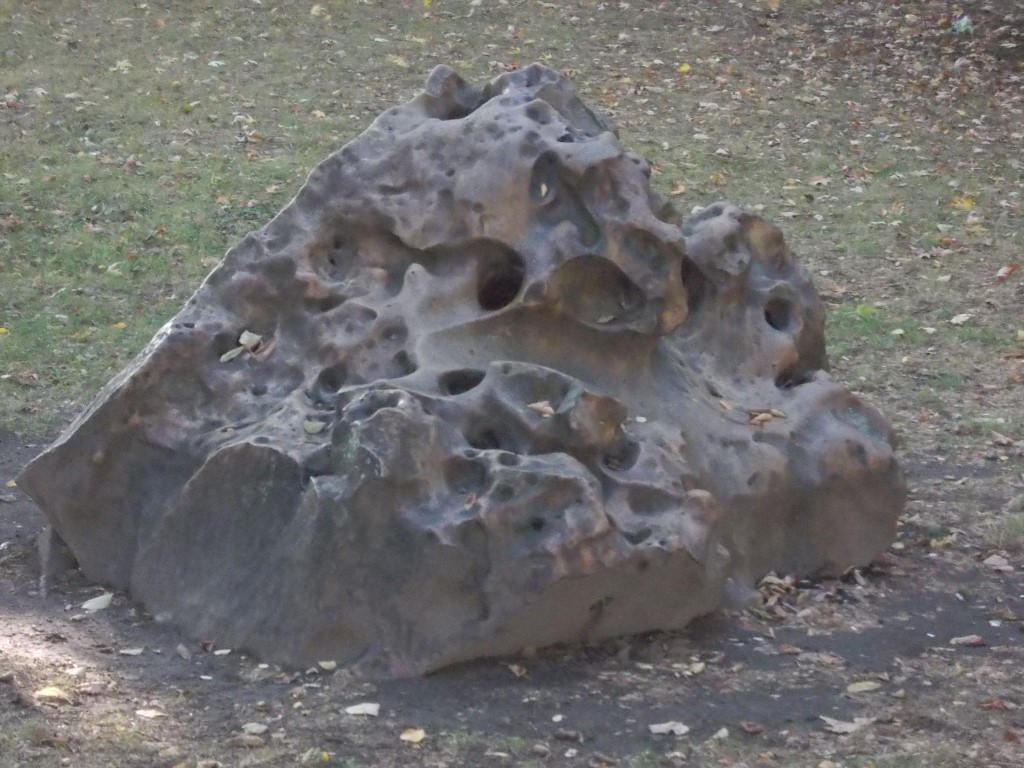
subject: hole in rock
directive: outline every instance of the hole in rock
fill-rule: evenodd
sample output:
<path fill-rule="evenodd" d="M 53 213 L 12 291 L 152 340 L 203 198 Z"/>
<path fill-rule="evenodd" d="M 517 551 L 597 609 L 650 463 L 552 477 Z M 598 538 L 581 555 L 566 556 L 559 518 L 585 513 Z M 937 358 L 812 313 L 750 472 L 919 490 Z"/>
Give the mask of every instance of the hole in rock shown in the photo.
<path fill-rule="evenodd" d="M 707 279 L 695 264 L 686 257 L 681 261 L 680 274 L 681 281 L 686 288 L 688 310 L 690 314 L 694 313 L 702 303 L 710 288 Z"/>
<path fill-rule="evenodd" d="M 504 503 L 509 501 L 514 497 L 515 493 L 511 485 L 504 483 L 498 483 L 493 490 L 493 497 L 496 501 Z"/>
<path fill-rule="evenodd" d="M 535 516 L 530 519 L 530 528 L 534 531 L 539 532 L 543 530 L 546 524 L 544 517 Z"/>
<path fill-rule="evenodd" d="M 653 531 L 649 528 L 645 527 L 635 531 L 623 531 L 622 534 L 627 541 L 635 546 L 643 543 L 651 537 Z M 641 570 L 646 567 L 646 562 L 641 569 Z"/>
<path fill-rule="evenodd" d="M 512 249 L 497 243 L 492 243 L 488 251 L 480 257 L 477 270 L 477 299 L 480 307 L 488 311 L 496 311 L 512 303 L 522 288 L 526 271 L 525 263 L 523 257 Z"/>
<path fill-rule="evenodd" d="M 238 343 L 239 333 L 225 331 L 216 334 L 213 338 L 212 343 L 214 355 L 218 358 L 227 352 L 238 347 Z"/>
<path fill-rule="evenodd" d="M 867 451 L 863 445 L 859 443 L 850 441 L 848 444 L 848 453 L 854 460 L 862 466 L 866 466 L 868 459 Z"/>
<path fill-rule="evenodd" d="M 717 398 L 723 397 L 721 393 L 714 384 L 709 381 L 705 381 L 705 386 L 707 391 L 712 397 Z"/>
<path fill-rule="evenodd" d="M 417 370 L 417 366 L 406 350 L 401 350 L 393 356 L 391 363 L 390 378 L 399 378 L 410 375 Z"/>
<path fill-rule="evenodd" d="M 644 307 L 644 294 L 611 260 L 596 256 L 579 256 L 564 263 L 552 275 L 549 286 L 569 315 L 585 323 L 603 326 L 632 316 Z"/>
<path fill-rule="evenodd" d="M 575 139 L 570 133 L 567 132 L 562 134 L 562 135 L 558 137 L 557 141 L 563 143 L 574 143 Z"/>
<path fill-rule="evenodd" d="M 459 369 L 443 373 L 438 379 L 438 386 L 445 395 L 458 395 L 472 390 L 482 382 L 485 376 L 485 372 L 477 369 Z"/>
<path fill-rule="evenodd" d="M 628 492 L 628 503 L 633 512 L 639 515 L 648 515 L 661 512 L 673 506 L 678 506 L 678 502 L 670 496 L 659 490 L 652 488 L 639 486 L 630 488 Z"/>
<path fill-rule="evenodd" d="M 309 305 L 313 310 L 322 313 L 326 313 L 344 304 L 347 299 L 341 295 L 332 295 L 323 298 L 307 300 Z"/>
<path fill-rule="evenodd" d="M 480 462 L 469 460 L 456 456 L 447 460 L 444 467 L 444 477 L 447 486 L 453 493 L 466 494 L 480 490 L 485 484 L 487 477 L 487 469 Z"/>
<path fill-rule="evenodd" d="M 508 452 L 502 452 L 497 456 L 497 460 L 500 465 L 508 467 L 512 467 L 520 465 L 522 461 L 521 457 L 516 454 Z"/>
<path fill-rule="evenodd" d="M 792 302 L 786 299 L 778 298 L 773 298 L 766 303 L 764 310 L 764 316 L 767 323 L 773 328 L 780 331 L 785 331 L 789 329 L 793 320 L 793 309 Z"/>
<path fill-rule="evenodd" d="M 317 378 L 314 390 L 314 397 L 318 399 L 325 399 L 333 396 L 345 386 L 348 380 L 348 372 L 347 367 L 340 363 L 329 367 L 321 371 Z"/>
<path fill-rule="evenodd" d="M 606 467 L 614 471 L 624 471 L 633 467 L 636 463 L 639 457 L 640 451 L 639 445 L 631 442 L 627 442 L 618 447 L 614 450 L 607 453 L 603 458 L 603 462 Z"/>
<path fill-rule="evenodd" d="M 500 440 L 496 432 L 488 427 L 482 430 L 473 432 L 467 435 L 466 439 L 470 446 L 479 450 L 495 450 L 501 447 Z"/>
<path fill-rule="evenodd" d="M 254 443 L 263 445 L 264 444 L 268 444 L 270 441 L 269 437 L 260 435 L 254 438 Z"/>
<path fill-rule="evenodd" d="M 260 382 L 262 383 L 256 383 L 251 386 L 250 391 L 254 396 L 262 396 L 266 394 L 268 390 L 267 384 Z"/>
<path fill-rule="evenodd" d="M 534 102 L 527 105 L 525 112 L 527 117 L 541 125 L 545 125 L 549 123 L 551 118 L 550 110 L 544 102 L 540 103 Z"/>
<path fill-rule="evenodd" d="M 783 389 L 787 389 L 794 388 L 809 383 L 813 380 L 813 372 L 809 371 L 795 371 L 787 369 L 778 375 L 775 382 L 777 387 Z"/>

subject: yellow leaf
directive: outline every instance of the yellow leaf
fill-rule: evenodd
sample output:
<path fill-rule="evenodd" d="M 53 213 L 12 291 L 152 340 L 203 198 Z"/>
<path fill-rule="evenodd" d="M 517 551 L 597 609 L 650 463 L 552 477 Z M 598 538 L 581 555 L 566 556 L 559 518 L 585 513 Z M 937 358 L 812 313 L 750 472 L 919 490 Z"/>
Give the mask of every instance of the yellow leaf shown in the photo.
<path fill-rule="evenodd" d="M 432 0 L 423 0 L 423 7 L 427 9 L 429 9 L 432 5 Z"/>
<path fill-rule="evenodd" d="M 47 686 L 38 690 L 34 693 L 34 697 L 40 700 L 53 702 L 68 703 L 72 702 L 69 696 L 63 689 L 56 686 Z"/>
<path fill-rule="evenodd" d="M 957 209 L 968 211 L 974 208 L 975 202 L 970 196 L 964 196 L 962 197 L 955 197 L 950 202 L 950 206 Z"/>
<path fill-rule="evenodd" d="M 6 486 L 10 488 L 14 488 L 18 486 L 15 480 L 11 479 L 6 482 Z"/>
<path fill-rule="evenodd" d="M 848 685 L 846 691 L 847 693 L 852 694 L 875 691 L 881 688 L 881 684 L 880 682 L 869 680 L 855 682 Z"/>
<path fill-rule="evenodd" d="M 111 328 L 119 330 L 125 329 L 127 326 L 126 322 L 122 321 L 119 321 L 112 324 Z"/>
<path fill-rule="evenodd" d="M 677 68 L 677 72 L 681 74 L 688 74 L 691 70 L 691 66 L 687 63 L 681 63 Z"/>
<path fill-rule="evenodd" d="M 426 732 L 421 728 L 407 728 L 400 734 L 400 740 L 412 744 L 420 744 L 426 737 Z"/>
<path fill-rule="evenodd" d="M 9 333 L 10 331 L 8 328 L 4 327 L 0 327 L 0 335 L 3 335 Z"/>

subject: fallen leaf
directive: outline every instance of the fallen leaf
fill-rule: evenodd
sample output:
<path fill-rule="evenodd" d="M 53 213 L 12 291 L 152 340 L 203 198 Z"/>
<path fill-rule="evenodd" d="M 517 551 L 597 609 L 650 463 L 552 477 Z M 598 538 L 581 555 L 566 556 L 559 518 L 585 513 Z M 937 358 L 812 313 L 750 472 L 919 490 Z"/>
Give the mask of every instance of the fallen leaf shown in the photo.
<path fill-rule="evenodd" d="M 318 662 L 318 666 L 323 670 L 329 672 L 336 670 L 337 666 L 337 662 L 332 660 L 326 660 Z"/>
<path fill-rule="evenodd" d="M 670 721 L 665 723 L 651 724 L 647 727 L 653 735 L 668 735 L 683 736 L 687 734 L 690 730 L 689 726 L 676 721 Z"/>
<path fill-rule="evenodd" d="M 819 716 L 820 719 L 826 723 L 825 729 L 833 733 L 844 735 L 851 734 L 874 722 L 874 718 L 864 718 L 856 717 L 852 722 L 839 720 L 825 716 Z"/>
<path fill-rule="evenodd" d="M 683 63 L 677 66 L 676 71 L 681 74 L 686 74 L 690 72 L 692 68 L 688 63 Z"/>
<path fill-rule="evenodd" d="M 550 403 L 546 400 L 528 404 L 527 407 L 542 418 L 551 418 L 554 414 L 554 410 Z"/>
<path fill-rule="evenodd" d="M 141 709 L 134 712 L 139 717 L 146 719 L 152 719 L 164 717 L 167 717 L 166 713 L 155 709 Z"/>
<path fill-rule="evenodd" d="M 231 653 L 231 649 L 227 648 L 218 649 L 213 651 L 213 654 L 217 656 L 225 656 Z"/>
<path fill-rule="evenodd" d="M 989 711 L 1007 711 L 1011 709 L 1010 705 L 1005 701 L 997 699 L 992 699 L 981 702 L 979 706 L 981 709 Z"/>
<path fill-rule="evenodd" d="M 192 658 L 192 654 L 190 650 L 183 644 L 178 644 L 175 649 L 177 654 L 184 660 L 189 660 Z"/>
<path fill-rule="evenodd" d="M 36 699 L 47 702 L 66 703 L 71 703 L 70 696 L 62 689 L 56 686 L 47 686 L 38 690 L 33 694 Z"/>
<path fill-rule="evenodd" d="M 253 735 L 261 735 L 267 732 L 269 728 L 266 724 L 253 722 L 242 724 L 242 732 Z"/>
<path fill-rule="evenodd" d="M 747 721 L 742 721 L 739 725 L 740 729 L 746 733 L 752 735 L 759 735 L 765 731 L 765 727 L 762 725 L 755 722 Z"/>
<path fill-rule="evenodd" d="M 113 595 L 112 593 L 106 593 L 86 601 L 81 606 L 84 611 L 91 612 L 99 611 L 109 607 L 111 603 Z"/>
<path fill-rule="evenodd" d="M 238 344 L 249 351 L 253 351 L 262 341 L 263 337 L 260 335 L 244 329 L 239 338 Z"/>
<path fill-rule="evenodd" d="M 877 681 L 869 680 L 865 680 L 852 683 L 846 687 L 846 693 L 853 694 L 868 692 L 878 690 L 883 686 Z"/>
<path fill-rule="evenodd" d="M 228 362 L 234 359 L 246 351 L 246 346 L 239 346 L 221 355 L 219 359 L 222 363 Z"/>
<path fill-rule="evenodd" d="M 407 728 L 401 733 L 400 738 L 401 741 L 412 744 L 420 744 L 426 737 L 426 732 L 421 728 Z"/>
<path fill-rule="evenodd" d="M 376 703 L 365 702 L 346 707 L 345 712 L 351 715 L 375 717 L 379 716 L 380 704 Z"/>
<path fill-rule="evenodd" d="M 135 648 L 127 648 L 119 650 L 119 655 L 130 656 L 137 656 L 141 655 L 144 651 L 144 647 L 137 647 Z"/>
<path fill-rule="evenodd" d="M 1004 280 L 1007 278 L 1020 268 L 1020 263 L 1012 263 L 999 269 L 996 275 L 996 280 Z"/>
<path fill-rule="evenodd" d="M 506 665 L 509 670 L 516 678 L 520 679 L 525 678 L 528 674 L 527 668 L 520 664 L 512 663 Z"/>
<path fill-rule="evenodd" d="M 949 320 L 951 324 L 959 326 L 964 324 L 971 319 L 973 315 L 966 313 L 962 313 L 956 315 Z"/>
<path fill-rule="evenodd" d="M 308 419 L 304 421 L 303 428 L 306 433 L 311 435 L 321 433 L 326 426 L 326 423 L 322 421 Z"/>
<path fill-rule="evenodd" d="M 950 638 L 949 644 L 954 646 L 977 647 L 985 646 L 986 644 L 982 636 L 975 634 Z"/>

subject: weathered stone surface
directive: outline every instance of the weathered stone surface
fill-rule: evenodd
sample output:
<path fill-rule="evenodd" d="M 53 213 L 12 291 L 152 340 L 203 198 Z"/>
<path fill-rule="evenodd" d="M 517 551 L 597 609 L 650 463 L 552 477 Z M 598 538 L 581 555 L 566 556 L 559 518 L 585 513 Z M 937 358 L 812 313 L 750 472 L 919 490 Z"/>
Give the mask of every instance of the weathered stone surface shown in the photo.
<path fill-rule="evenodd" d="M 685 221 L 649 188 L 646 161 L 622 147 L 608 122 L 587 108 L 559 74 L 535 65 L 476 89 L 442 66 L 433 72 L 421 96 L 380 116 L 365 133 L 319 165 L 291 203 L 266 226 L 237 245 L 152 343 L 20 478 L 91 579 L 128 590 L 151 611 L 193 634 L 296 665 L 331 658 L 374 674 L 414 674 L 480 655 L 681 625 L 719 605 L 728 578 L 749 584 L 765 572 L 836 572 L 868 561 L 890 543 L 905 492 L 887 421 L 825 374 L 824 311 L 807 275 L 772 225 L 722 202 Z"/>

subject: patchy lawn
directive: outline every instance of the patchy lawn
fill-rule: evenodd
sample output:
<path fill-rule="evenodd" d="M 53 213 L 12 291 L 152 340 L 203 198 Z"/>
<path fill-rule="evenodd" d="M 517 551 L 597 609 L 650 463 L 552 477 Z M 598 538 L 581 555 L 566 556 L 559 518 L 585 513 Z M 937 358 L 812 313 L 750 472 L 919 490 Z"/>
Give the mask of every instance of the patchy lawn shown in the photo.
<path fill-rule="evenodd" d="M 328 670 L 282 671 L 236 654 L 188 645 L 117 594 L 108 610 L 86 615 L 80 604 L 102 592 L 73 574 L 45 599 L 36 593 L 34 538 L 42 516 L 17 488 L 0 486 L 0 766 L 202 765 L 475 766 L 483 765 L 674 766 L 1019 766 L 1024 752 L 1024 697 L 1019 680 L 1024 652 L 1024 276 L 1021 246 L 1024 173 L 1024 13 L 1015 2 L 766 0 L 746 2 L 537 2 L 486 0 L 169 3 L 0 2 L 0 483 L 6 483 L 174 313 L 231 244 L 283 207 L 315 163 L 361 131 L 381 111 L 414 95 L 432 66 L 447 62 L 476 83 L 535 60 L 570 74 L 584 98 L 616 119 L 624 142 L 654 162 L 654 183 L 684 209 L 725 197 L 751 206 L 778 223 L 811 269 L 830 308 L 828 336 L 833 373 L 883 410 L 898 427 L 912 492 L 897 544 L 871 569 L 834 582 L 765 581 L 760 608 L 711 616 L 689 630 L 470 665 L 418 680 L 373 685 Z M 686 735 L 653 735 L 650 724 L 685 723 Z M 348 714 L 347 706 L 379 702 L 378 717 Z"/>

